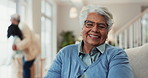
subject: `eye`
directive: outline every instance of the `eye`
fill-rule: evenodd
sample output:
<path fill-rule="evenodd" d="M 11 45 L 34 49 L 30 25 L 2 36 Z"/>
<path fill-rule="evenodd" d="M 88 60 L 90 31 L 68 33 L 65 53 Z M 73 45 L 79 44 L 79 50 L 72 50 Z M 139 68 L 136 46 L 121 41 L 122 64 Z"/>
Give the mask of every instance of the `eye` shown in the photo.
<path fill-rule="evenodd" d="M 107 27 L 102 26 L 99 26 L 99 28 L 105 28 Z"/>
<path fill-rule="evenodd" d="M 94 25 L 91 23 L 86 23 L 86 26 L 92 27 Z"/>
<path fill-rule="evenodd" d="M 85 26 L 88 27 L 93 27 L 94 26 L 94 22 L 87 20 L 85 22 Z"/>
<path fill-rule="evenodd" d="M 102 29 L 106 29 L 107 27 L 107 25 L 103 23 L 99 23 L 98 26 L 98 27 Z"/>

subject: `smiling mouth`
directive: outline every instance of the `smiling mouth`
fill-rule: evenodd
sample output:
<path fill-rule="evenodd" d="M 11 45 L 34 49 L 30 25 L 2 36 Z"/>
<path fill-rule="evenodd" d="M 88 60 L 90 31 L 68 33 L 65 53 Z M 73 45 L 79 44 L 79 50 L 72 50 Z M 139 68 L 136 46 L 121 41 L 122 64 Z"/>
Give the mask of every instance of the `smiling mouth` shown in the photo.
<path fill-rule="evenodd" d="M 88 35 L 92 38 L 93 38 L 97 39 L 101 37 L 100 36 L 94 35 L 90 34 L 92 35 Z"/>

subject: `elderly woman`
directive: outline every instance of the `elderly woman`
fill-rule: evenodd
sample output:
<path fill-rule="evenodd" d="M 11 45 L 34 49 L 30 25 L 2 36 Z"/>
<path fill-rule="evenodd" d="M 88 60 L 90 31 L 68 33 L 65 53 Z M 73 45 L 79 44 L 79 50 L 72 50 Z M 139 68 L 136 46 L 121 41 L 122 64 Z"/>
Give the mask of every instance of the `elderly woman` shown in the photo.
<path fill-rule="evenodd" d="M 67 46 L 60 50 L 61 51 L 57 54 L 56 58 L 50 68 L 45 77 L 46 78 L 134 78 L 133 75 L 133 73 L 131 67 L 130 67 L 127 55 L 124 50 L 120 49 L 121 48 L 114 47 L 110 45 L 105 43 L 106 40 L 108 35 L 109 30 L 110 30 L 113 23 L 113 19 L 112 15 L 106 8 L 98 6 L 92 5 L 91 5 L 83 8 L 80 15 L 80 21 L 82 28 L 82 38 L 83 40 L 78 44 L 71 45 Z"/>

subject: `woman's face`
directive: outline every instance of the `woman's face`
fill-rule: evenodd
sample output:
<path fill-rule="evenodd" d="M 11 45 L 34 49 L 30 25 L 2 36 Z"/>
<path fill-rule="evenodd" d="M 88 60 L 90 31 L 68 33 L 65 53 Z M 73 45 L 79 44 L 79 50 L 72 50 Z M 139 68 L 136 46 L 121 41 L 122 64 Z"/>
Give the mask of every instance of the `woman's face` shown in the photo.
<path fill-rule="evenodd" d="M 84 46 L 86 44 L 93 46 L 98 46 L 104 43 L 105 43 L 106 39 L 107 39 L 108 31 L 108 27 L 105 19 L 104 16 L 100 15 L 96 13 L 89 13 L 84 23 L 84 25 L 82 31 L 82 37 L 84 42 Z"/>

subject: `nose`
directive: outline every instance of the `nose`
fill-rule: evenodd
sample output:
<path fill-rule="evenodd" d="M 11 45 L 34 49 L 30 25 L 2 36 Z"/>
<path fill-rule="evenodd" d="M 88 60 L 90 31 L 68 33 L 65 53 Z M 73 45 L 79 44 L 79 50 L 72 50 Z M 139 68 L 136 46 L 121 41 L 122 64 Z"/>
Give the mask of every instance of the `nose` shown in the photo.
<path fill-rule="evenodd" d="M 91 31 L 94 32 L 98 32 L 98 28 L 96 23 L 92 28 Z"/>

